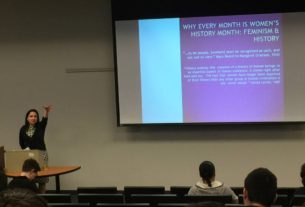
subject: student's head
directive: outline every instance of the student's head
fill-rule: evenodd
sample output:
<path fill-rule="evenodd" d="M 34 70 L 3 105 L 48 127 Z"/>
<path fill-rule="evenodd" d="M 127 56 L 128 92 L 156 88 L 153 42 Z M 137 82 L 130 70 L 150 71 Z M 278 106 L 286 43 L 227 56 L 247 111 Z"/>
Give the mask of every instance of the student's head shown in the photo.
<path fill-rule="evenodd" d="M 28 179 L 32 180 L 36 178 L 38 171 L 42 170 L 41 169 L 38 162 L 34 159 L 30 159 L 32 158 L 25 160 L 22 167 L 22 172 L 26 174 L 25 175 Z"/>
<path fill-rule="evenodd" d="M 301 176 L 303 186 L 305 187 L 305 162 L 301 167 L 300 178 Z"/>
<path fill-rule="evenodd" d="M 26 126 L 38 124 L 36 123 L 39 122 L 39 114 L 37 110 L 35 109 L 30 109 L 26 114 L 25 120 L 25 124 Z"/>
<path fill-rule="evenodd" d="M 249 173 L 245 179 L 244 184 L 244 204 L 248 205 L 255 204 L 259 204 L 265 206 L 271 206 L 275 200 L 276 199 L 277 185 L 277 179 L 275 175 L 269 170 L 265 168 L 257 168 Z"/>
<path fill-rule="evenodd" d="M 26 189 L 16 188 L 11 188 L 1 192 L 0 197 L 0 207 L 48 207 L 47 203 L 43 198 L 31 191 Z"/>
<path fill-rule="evenodd" d="M 204 181 L 211 187 L 211 182 L 214 180 L 215 176 L 215 167 L 213 163 L 209 161 L 205 161 L 201 163 L 199 167 L 199 172 L 200 176 L 203 180 Z"/>

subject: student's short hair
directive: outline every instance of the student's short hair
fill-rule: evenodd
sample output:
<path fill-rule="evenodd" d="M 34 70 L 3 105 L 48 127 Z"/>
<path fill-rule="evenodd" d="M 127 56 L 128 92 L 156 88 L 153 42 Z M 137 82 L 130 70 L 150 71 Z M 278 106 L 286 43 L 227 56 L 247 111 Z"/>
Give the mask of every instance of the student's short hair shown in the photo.
<path fill-rule="evenodd" d="M 26 160 L 25 160 L 22 167 L 22 171 L 25 172 L 31 172 L 29 171 L 34 170 L 36 172 L 40 171 L 41 169 L 38 162 L 34 159 L 30 158 Z"/>
<path fill-rule="evenodd" d="M 1 192 L 0 197 L 0 207 L 48 207 L 46 200 L 40 196 L 31 191 L 27 189 L 19 188 L 11 188 Z"/>
<path fill-rule="evenodd" d="M 261 204 L 265 206 L 271 206 L 275 200 L 276 199 L 277 185 L 277 179 L 275 175 L 269 170 L 266 168 L 257 168 L 249 173 L 246 178 L 244 184 L 244 186 L 248 193 L 248 198 L 250 202 L 255 202 Z"/>

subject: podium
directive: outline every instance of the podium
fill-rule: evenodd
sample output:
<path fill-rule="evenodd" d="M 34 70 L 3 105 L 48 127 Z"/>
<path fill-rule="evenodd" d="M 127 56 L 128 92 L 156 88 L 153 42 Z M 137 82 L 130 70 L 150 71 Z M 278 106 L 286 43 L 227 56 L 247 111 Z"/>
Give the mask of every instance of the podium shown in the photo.
<path fill-rule="evenodd" d="M 11 150 L 9 151 L 5 151 L 4 158 L 5 156 L 5 170 L 14 172 L 23 170 L 22 169 L 22 167 L 25 160 L 30 158 L 34 159 L 38 162 L 41 169 L 42 170 L 45 166 L 43 158 L 40 150 Z"/>

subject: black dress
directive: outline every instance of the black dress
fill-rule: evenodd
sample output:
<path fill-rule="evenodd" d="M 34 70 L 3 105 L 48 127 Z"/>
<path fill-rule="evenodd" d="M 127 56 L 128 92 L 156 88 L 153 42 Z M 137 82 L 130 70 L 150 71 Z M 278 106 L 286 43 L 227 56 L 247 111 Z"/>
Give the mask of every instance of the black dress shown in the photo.
<path fill-rule="evenodd" d="M 28 136 L 26 132 L 28 128 L 28 126 L 24 125 L 21 128 L 19 134 L 19 143 L 21 148 L 24 149 L 28 147 L 33 150 L 34 149 L 46 151 L 46 147 L 44 139 L 46 126 L 47 124 L 48 118 L 45 117 L 44 116 L 40 122 L 36 124 L 35 129 L 35 131 L 32 137 Z"/>

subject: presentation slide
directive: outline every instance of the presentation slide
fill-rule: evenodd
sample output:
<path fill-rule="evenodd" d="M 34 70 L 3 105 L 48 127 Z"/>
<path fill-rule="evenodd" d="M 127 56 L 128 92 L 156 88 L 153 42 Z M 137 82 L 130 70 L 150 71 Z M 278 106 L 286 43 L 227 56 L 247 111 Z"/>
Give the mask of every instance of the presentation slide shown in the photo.
<path fill-rule="evenodd" d="M 277 14 L 268 14 L 264 15 L 234 16 L 224 17 L 188 18 L 180 19 L 182 77 L 183 117 L 183 122 L 216 122 L 221 121 L 225 122 L 232 121 L 236 122 L 259 121 L 276 121 L 282 119 L 284 107 L 283 104 L 283 86 L 282 75 L 283 71 L 281 21 L 281 16 Z"/>
<path fill-rule="evenodd" d="M 171 18 L 117 21 L 115 25 L 116 29 L 117 73 L 119 113 L 120 124 L 155 124 L 178 123 L 245 123 L 305 121 L 305 112 L 298 110 L 301 104 L 305 104 L 304 98 L 295 95 L 296 89 L 305 92 L 305 84 L 300 82 L 300 77 L 305 78 L 304 67 L 304 58 L 298 62 L 295 61 L 302 51 L 305 55 L 305 49 L 301 49 L 296 41 L 305 41 L 305 13 L 274 13 L 270 14 L 240 15 L 182 18 Z M 296 40 L 302 36 L 303 40 Z M 304 20 L 300 21 L 301 16 Z"/>

